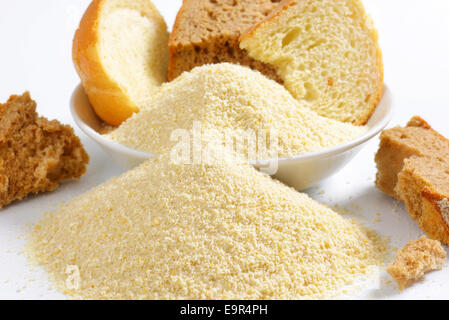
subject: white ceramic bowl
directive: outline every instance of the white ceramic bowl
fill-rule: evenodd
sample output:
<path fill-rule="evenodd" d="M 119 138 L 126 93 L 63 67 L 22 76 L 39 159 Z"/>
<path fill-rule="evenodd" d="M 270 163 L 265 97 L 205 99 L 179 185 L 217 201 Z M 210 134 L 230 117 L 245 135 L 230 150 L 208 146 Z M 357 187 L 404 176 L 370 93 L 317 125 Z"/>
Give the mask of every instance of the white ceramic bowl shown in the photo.
<path fill-rule="evenodd" d="M 387 86 L 385 86 L 384 95 L 378 107 L 367 124 L 368 130 L 364 135 L 355 140 L 332 148 L 317 152 L 300 155 L 294 157 L 271 160 L 269 161 L 277 161 L 278 170 L 274 177 L 290 186 L 298 190 L 303 190 L 313 186 L 336 173 L 349 163 L 367 142 L 381 132 L 388 124 L 392 117 L 392 96 Z M 95 114 L 81 85 L 75 89 L 71 99 L 71 113 L 76 123 L 83 132 L 99 144 L 122 169 L 129 170 L 148 159 L 154 155 L 131 148 L 117 143 L 105 138 L 99 132 L 103 126 L 101 121 Z M 260 169 L 263 165 L 259 163 L 252 163 L 255 167 Z"/>

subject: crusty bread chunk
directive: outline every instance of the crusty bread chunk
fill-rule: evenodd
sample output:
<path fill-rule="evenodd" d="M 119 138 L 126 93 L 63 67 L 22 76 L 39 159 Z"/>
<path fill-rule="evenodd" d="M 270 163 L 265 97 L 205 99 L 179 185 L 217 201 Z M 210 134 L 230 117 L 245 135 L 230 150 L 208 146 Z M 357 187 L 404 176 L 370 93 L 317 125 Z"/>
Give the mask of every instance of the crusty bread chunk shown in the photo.
<path fill-rule="evenodd" d="M 376 181 L 377 187 L 385 193 L 400 200 L 400 196 L 396 194 L 395 189 L 398 179 L 398 175 L 401 171 L 404 164 L 404 160 L 413 156 L 421 156 L 440 157 L 449 159 L 449 140 L 431 128 L 429 124 L 420 117 L 414 116 L 406 127 L 396 127 L 382 132 L 379 151 L 377 152 L 376 159 L 378 170 Z"/>
<path fill-rule="evenodd" d="M 91 190 L 46 214 L 27 237 L 26 251 L 32 263 L 40 264 L 48 271 L 57 288 L 76 299 L 151 300 L 229 300 L 314 299 L 335 297 L 343 288 L 368 276 L 383 264 L 385 253 L 385 243 L 379 235 L 342 216 L 331 209 L 258 171 L 226 148 L 214 144 L 207 162 L 184 164 L 175 163 L 170 153 L 154 157 L 141 165 Z M 81 281 L 67 281 L 67 266 L 75 267 Z"/>
<path fill-rule="evenodd" d="M 260 71 L 273 80 L 282 81 L 274 68 L 262 62 L 255 60 L 248 56 L 247 52 L 239 48 L 239 38 L 244 31 L 263 19 L 279 4 L 280 0 L 184 0 L 176 20 L 170 39 L 170 57 L 168 79 L 171 81 L 185 71 L 189 71 L 197 66 L 223 62 L 229 62 L 244 65 Z"/>
<path fill-rule="evenodd" d="M 248 50 L 249 56 L 275 67 L 286 87 L 296 99 L 308 101 L 311 108 L 323 116 L 358 125 L 362 125 L 367 122 L 380 101 L 383 91 L 383 65 L 381 51 L 379 47 L 377 31 L 360 0 L 285 0 L 267 18 L 246 32 L 241 38 L 240 48 Z"/>
<path fill-rule="evenodd" d="M 381 136 L 380 148 L 376 156 L 376 161 L 378 169 L 376 184 L 379 189 L 405 203 L 408 211 L 412 219 L 416 220 L 421 229 L 432 238 L 449 245 L 449 141 L 429 126 L 425 121 L 418 117 L 414 117 L 405 128 L 398 127 L 384 131 Z"/>
<path fill-rule="evenodd" d="M 118 143 L 140 150 L 155 154 L 171 153 L 179 143 L 173 134 L 173 129 L 191 131 L 200 124 L 199 132 L 205 140 L 217 140 L 229 146 L 225 140 L 241 141 L 240 146 L 234 150 L 251 160 L 266 159 L 273 157 L 290 157 L 310 152 L 314 152 L 345 143 L 359 137 L 367 131 L 365 127 L 356 126 L 320 116 L 302 103 L 294 99 L 284 87 L 250 68 L 228 63 L 201 66 L 183 74 L 173 81 L 163 85 L 152 106 L 134 115 L 107 136 Z M 259 143 L 270 136 L 269 151 Z"/>
<path fill-rule="evenodd" d="M 118 125 L 143 107 L 147 106 L 153 95 L 160 85 L 167 80 L 168 56 L 168 41 L 169 35 L 163 18 L 152 3 L 148 0 L 94 0 L 86 11 L 74 38 L 73 49 L 73 59 L 84 88 L 95 111 L 101 119 L 111 125 Z"/>
<path fill-rule="evenodd" d="M 400 290 L 402 290 L 419 280 L 427 273 L 431 271 L 438 270 L 442 268 L 446 258 L 446 252 L 439 241 L 431 240 L 424 236 L 418 240 L 409 242 L 406 246 L 399 250 L 395 259 L 386 270 L 398 284 Z"/>
<path fill-rule="evenodd" d="M 426 157 L 414 157 L 405 160 L 403 169 L 398 176 L 398 182 L 396 186 L 395 191 L 406 205 L 408 211 L 413 220 L 416 220 L 421 229 L 427 233 L 432 239 L 437 239 L 446 244 L 449 244 L 449 164 L 446 160 L 442 161 L 436 158 Z"/>
<path fill-rule="evenodd" d="M 12 96 L 6 104 L 0 104 L 0 208 L 14 201 L 22 199 L 31 193 L 35 194 L 56 189 L 59 183 L 65 180 L 79 177 L 85 173 L 89 158 L 78 137 L 75 136 L 72 128 L 61 124 L 57 121 L 50 121 L 36 114 L 36 104 L 30 97 L 29 92 L 21 96 Z"/>

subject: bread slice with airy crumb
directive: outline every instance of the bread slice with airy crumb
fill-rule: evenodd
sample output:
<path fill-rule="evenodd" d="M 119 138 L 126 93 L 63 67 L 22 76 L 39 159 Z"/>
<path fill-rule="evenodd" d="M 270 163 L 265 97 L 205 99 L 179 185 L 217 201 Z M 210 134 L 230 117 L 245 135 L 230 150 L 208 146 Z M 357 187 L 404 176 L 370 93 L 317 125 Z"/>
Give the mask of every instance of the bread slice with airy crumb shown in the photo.
<path fill-rule="evenodd" d="M 148 105 L 154 93 L 162 83 L 167 81 L 168 55 L 168 43 L 169 35 L 163 18 L 152 3 L 148 0 L 94 0 L 89 7 L 83 17 L 74 39 L 73 46 L 73 59 L 84 88 L 95 111 L 102 120 L 111 125 L 119 125 L 134 113 Z"/>
<path fill-rule="evenodd" d="M 177 16 L 169 41 L 170 55 L 168 78 L 170 82 L 185 71 L 189 71 L 198 66 L 226 62 L 244 65 L 259 71 L 270 78 L 279 82 L 283 82 L 273 67 L 250 57 L 245 50 L 239 48 L 239 38 L 244 31 L 265 18 L 279 4 L 280 0 L 184 0 L 181 8 Z"/>
<path fill-rule="evenodd" d="M 441 269 L 446 259 L 446 252 L 439 241 L 431 240 L 424 236 L 418 240 L 409 242 L 406 246 L 399 250 L 395 259 L 388 267 L 387 271 L 397 283 L 401 291 L 402 290 L 419 280 L 428 272 Z"/>
<path fill-rule="evenodd" d="M 410 216 L 428 236 L 449 245 L 449 140 L 431 128 L 428 123 L 418 117 L 414 117 L 405 128 L 398 127 L 384 131 L 381 136 L 380 148 L 376 155 L 376 161 L 378 169 L 376 184 L 379 189 L 405 203 Z"/>
<path fill-rule="evenodd" d="M 360 0 L 283 0 L 271 15 L 242 35 L 240 47 L 248 51 L 250 57 L 275 67 L 286 87 L 296 99 L 308 101 L 311 108 L 323 116 L 358 125 L 363 125 L 368 121 L 381 99 L 383 91 L 383 67 L 382 56 L 378 41 L 378 33 Z"/>
<path fill-rule="evenodd" d="M 20 200 L 31 194 L 55 190 L 60 182 L 71 179 L 78 178 L 86 172 L 86 168 L 89 158 L 80 141 L 75 135 L 72 128 L 61 124 L 57 120 L 50 121 L 36 114 L 36 104 L 30 97 L 29 92 L 21 96 L 12 96 L 6 104 L 0 104 L 0 208 L 9 204 L 14 201 Z"/>

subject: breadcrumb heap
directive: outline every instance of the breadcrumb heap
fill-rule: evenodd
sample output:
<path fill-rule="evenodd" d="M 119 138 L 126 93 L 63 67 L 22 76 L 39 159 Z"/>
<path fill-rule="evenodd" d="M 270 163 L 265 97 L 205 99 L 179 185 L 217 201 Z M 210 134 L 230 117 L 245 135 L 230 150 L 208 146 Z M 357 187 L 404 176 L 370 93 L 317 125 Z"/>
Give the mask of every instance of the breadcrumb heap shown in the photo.
<path fill-rule="evenodd" d="M 171 135 L 176 129 L 192 130 L 195 122 L 199 123 L 204 132 L 215 130 L 222 134 L 229 134 L 237 138 L 242 137 L 242 131 L 259 132 L 264 129 L 267 136 L 276 136 L 279 140 L 278 144 L 270 147 L 280 157 L 287 157 L 329 148 L 352 140 L 366 132 L 366 127 L 358 127 L 322 117 L 307 107 L 307 102 L 299 102 L 281 85 L 246 67 L 225 63 L 201 66 L 183 74 L 172 82 L 165 84 L 146 109 L 141 111 L 130 118 L 114 131 L 106 136 L 113 140 L 140 150 L 156 154 L 162 154 L 169 151 L 175 145 Z"/>
<path fill-rule="evenodd" d="M 398 251 L 395 260 L 388 266 L 387 271 L 397 283 L 400 290 L 403 290 L 415 282 L 420 280 L 427 273 L 436 270 L 441 270 L 447 257 L 446 252 L 439 241 L 430 239 L 423 235 L 420 239 L 410 242 Z"/>
<path fill-rule="evenodd" d="M 30 258 L 48 269 L 59 289 L 75 298 L 92 299 L 311 299 L 331 296 L 343 286 L 351 283 L 382 263 L 383 242 L 373 233 L 364 231 L 360 226 L 302 194 L 259 172 L 252 167 L 230 157 L 216 165 L 178 165 L 170 163 L 168 155 L 149 160 L 140 166 L 70 201 L 57 210 L 49 213 L 31 233 L 28 242 Z"/>

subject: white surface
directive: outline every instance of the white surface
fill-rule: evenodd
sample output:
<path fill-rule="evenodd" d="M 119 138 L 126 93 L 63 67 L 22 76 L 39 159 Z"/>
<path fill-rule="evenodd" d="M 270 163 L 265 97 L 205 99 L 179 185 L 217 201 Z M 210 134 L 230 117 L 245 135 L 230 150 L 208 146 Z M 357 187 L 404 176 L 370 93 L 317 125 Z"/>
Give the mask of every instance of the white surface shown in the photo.
<path fill-rule="evenodd" d="M 319 151 L 282 159 L 276 158 L 272 160 L 263 159 L 253 162 L 254 166 L 263 172 L 274 176 L 278 180 L 299 191 L 315 186 L 337 173 L 349 163 L 371 139 L 375 138 L 389 123 L 393 113 L 392 98 L 390 90 L 385 85 L 383 96 L 378 106 L 366 125 L 368 131 L 356 139 L 334 147 Z M 70 110 L 76 124 L 85 134 L 98 143 L 117 165 L 124 170 L 129 170 L 149 159 L 154 155 L 115 142 L 101 134 L 104 124 L 95 113 L 81 84 L 75 89 L 70 102 Z M 271 169 L 268 173 L 266 169 Z"/>
<path fill-rule="evenodd" d="M 396 113 L 391 125 L 404 124 L 414 114 L 421 115 L 443 134 L 449 136 L 448 118 L 449 114 L 449 39 L 449 0 L 364 0 L 379 30 L 384 56 L 386 81 L 394 95 Z M 88 4 L 89 0 L 18 0 L 12 1 L 0 0 L 0 101 L 5 101 L 10 94 L 29 90 L 37 101 L 39 113 L 49 118 L 54 118 L 74 126 L 69 110 L 69 101 L 71 93 L 79 82 L 71 61 L 71 43 L 74 32 L 81 16 Z M 45 274 L 39 269 L 28 266 L 25 257 L 18 253 L 22 250 L 24 229 L 44 212 L 121 172 L 98 146 L 77 129 L 79 134 L 91 157 L 88 173 L 79 181 L 66 184 L 54 193 L 38 196 L 8 207 L 0 212 L 0 298 L 23 299 L 65 298 L 60 293 L 50 290 Z M 375 172 L 374 156 L 378 142 L 376 138 L 340 173 L 309 192 L 313 197 L 328 204 L 336 204 L 355 213 L 357 217 L 384 235 L 390 237 L 394 246 L 402 246 L 422 233 L 408 217 L 403 207 L 375 189 L 373 183 Z M 358 298 L 420 299 L 449 299 L 449 269 L 427 275 L 424 281 L 401 293 L 391 284 L 385 283 L 386 276 L 383 272 L 380 277 L 375 279 L 369 288 L 359 293 Z M 153 0 L 166 18 L 168 24 L 172 25 L 181 0 Z M 380 214 L 380 222 L 376 222 L 376 213 Z"/>

